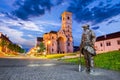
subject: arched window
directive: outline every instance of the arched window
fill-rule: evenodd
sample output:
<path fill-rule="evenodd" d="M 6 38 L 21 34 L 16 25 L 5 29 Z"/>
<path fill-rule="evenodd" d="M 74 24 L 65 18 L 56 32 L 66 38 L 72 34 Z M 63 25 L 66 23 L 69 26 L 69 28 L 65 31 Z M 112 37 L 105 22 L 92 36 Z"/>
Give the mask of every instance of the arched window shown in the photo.
<path fill-rule="evenodd" d="M 53 35 L 52 38 L 53 39 L 54 39 Z"/>
<path fill-rule="evenodd" d="M 67 19 L 69 20 L 70 18 L 68 15 Z"/>
<path fill-rule="evenodd" d="M 69 28 L 68 31 L 69 33 Z"/>
<path fill-rule="evenodd" d="M 70 38 L 68 38 L 68 41 L 70 41 Z"/>
<path fill-rule="evenodd" d="M 52 52 L 54 52 L 54 49 L 52 47 Z"/>
<path fill-rule="evenodd" d="M 68 27 L 69 29 L 69 24 Z"/>
<path fill-rule="evenodd" d="M 101 48 L 103 45 L 101 42 L 100 44 Z"/>
<path fill-rule="evenodd" d="M 70 46 L 70 43 L 68 43 L 68 46 Z"/>
<path fill-rule="evenodd" d="M 54 43 L 52 43 L 52 46 L 54 46 Z"/>

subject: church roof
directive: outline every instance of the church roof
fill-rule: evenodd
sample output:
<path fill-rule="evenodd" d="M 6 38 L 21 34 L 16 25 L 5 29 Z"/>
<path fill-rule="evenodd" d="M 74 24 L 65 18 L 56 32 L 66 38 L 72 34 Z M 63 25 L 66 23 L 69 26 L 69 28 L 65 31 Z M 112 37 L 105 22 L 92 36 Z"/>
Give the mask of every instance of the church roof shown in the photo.
<path fill-rule="evenodd" d="M 48 33 L 52 33 L 57 34 L 57 32 L 55 31 L 51 31 Z"/>
<path fill-rule="evenodd" d="M 49 33 L 45 33 L 43 34 L 47 34 Z"/>
<path fill-rule="evenodd" d="M 64 11 L 62 14 L 62 16 L 67 14 L 72 15 L 72 13 L 67 11 Z"/>
<path fill-rule="evenodd" d="M 2 32 L 0 32 L 0 38 L 4 40 L 9 41 L 11 44 L 12 42 L 7 35 L 2 34 Z"/>
<path fill-rule="evenodd" d="M 37 41 L 43 42 L 41 41 L 43 41 L 43 37 L 37 37 Z"/>
<path fill-rule="evenodd" d="M 120 31 L 118 32 L 113 33 L 105 35 L 104 35 L 97 37 L 96 41 L 99 41 L 111 39 L 120 37 Z"/>

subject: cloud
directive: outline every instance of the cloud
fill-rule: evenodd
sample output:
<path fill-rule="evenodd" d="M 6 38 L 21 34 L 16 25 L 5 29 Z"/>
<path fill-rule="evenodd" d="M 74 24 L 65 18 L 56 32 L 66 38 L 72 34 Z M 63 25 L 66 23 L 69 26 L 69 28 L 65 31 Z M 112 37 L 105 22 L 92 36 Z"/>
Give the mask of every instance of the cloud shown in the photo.
<path fill-rule="evenodd" d="M 13 43 L 16 43 L 26 47 L 33 47 L 35 43 L 35 36 L 34 38 L 35 35 L 36 34 L 38 34 L 35 32 L 39 32 L 39 33 L 44 32 L 44 28 L 37 25 L 33 22 L 31 21 L 25 21 L 18 18 L 16 19 L 12 19 L 5 14 L 1 13 L 0 14 L 0 32 L 3 32 L 3 34 L 7 34 L 10 39 Z M 25 34 L 27 33 L 24 31 L 31 32 L 29 34 Z M 32 33 L 36 33 L 34 34 Z M 27 38 L 28 37 L 30 38 Z"/>
<path fill-rule="evenodd" d="M 8 13 L 0 13 L 0 31 L 6 34 L 8 34 L 8 35 L 13 42 L 16 43 L 20 44 L 27 47 L 27 46 L 31 46 L 30 47 L 34 45 L 35 43 L 35 37 L 40 36 L 44 35 L 42 34 L 48 31 L 48 26 L 49 28 L 49 30 L 53 30 L 54 29 L 61 25 L 61 23 L 57 23 L 53 21 L 43 21 L 35 19 L 33 19 L 35 20 L 31 19 L 28 21 L 27 21 L 14 17 L 11 18 L 11 15 Z"/>
<path fill-rule="evenodd" d="M 5 15 L 6 14 L 1 14 L 0 12 L 0 17 L 4 17 Z"/>
<path fill-rule="evenodd" d="M 33 22 L 37 23 L 35 24 L 46 25 L 51 25 L 55 27 L 60 26 L 61 26 L 61 23 L 58 23 L 54 21 L 46 21 L 48 20 L 44 21 L 38 20 Z"/>
<path fill-rule="evenodd" d="M 32 17 L 44 15 L 46 11 L 51 11 L 51 8 L 61 4 L 62 5 L 66 5 L 66 3 L 68 7 L 67 10 L 68 11 L 72 12 L 73 14 L 74 19 L 78 22 L 85 23 L 91 22 L 92 24 L 96 24 L 109 19 L 110 18 L 119 14 L 120 12 L 120 1 L 112 0 L 71 0 L 67 1 L 63 0 L 12 0 L 15 1 L 13 5 L 15 10 L 12 11 L 12 15 L 17 17 L 23 20 L 30 20 L 28 19 Z M 11 2 L 10 5 L 12 4 Z"/>
<path fill-rule="evenodd" d="M 11 29 L 10 28 L 6 26 L 0 25 L 1 26 L 2 26 L 0 29 L 0 31 L 4 32 L 6 34 L 11 38 L 12 36 L 12 38 L 16 43 L 16 41 L 20 42 L 24 42 L 26 40 L 20 37 L 24 36 L 23 35 L 23 33 L 17 30 Z M 17 35 L 17 36 L 16 37 L 16 35 Z"/>
<path fill-rule="evenodd" d="M 108 25 L 112 23 L 119 22 L 116 20 L 112 20 L 108 22 Z"/>
<path fill-rule="evenodd" d="M 45 33 L 48 32 L 52 30 L 58 31 L 56 30 L 60 29 L 61 23 L 62 22 L 50 20 L 42 20 L 39 18 L 33 18 L 35 19 L 31 18 L 30 19 L 31 21 L 35 23 L 35 24 L 40 26 L 40 27 L 44 28 L 44 32 L 41 33 Z"/>
<path fill-rule="evenodd" d="M 116 1 L 118 2 L 115 4 L 111 4 L 114 2 L 110 1 L 104 0 L 105 1 L 107 2 L 103 2 L 103 0 L 97 1 L 98 0 L 94 1 L 96 0 L 72 0 L 70 4 L 70 5 L 67 10 L 73 13 L 74 19 L 78 22 L 86 23 L 88 22 L 92 22 L 92 24 L 96 24 L 104 21 L 109 19 L 110 18 L 114 16 L 116 16 L 120 14 L 120 9 L 119 11 L 120 7 L 120 1 Z M 116 2 L 115 0 L 114 1 Z M 90 5 L 92 6 L 89 6 Z"/>
<path fill-rule="evenodd" d="M 31 21 L 27 21 L 19 20 L 21 21 L 17 21 L 19 22 L 17 23 L 21 25 L 23 29 L 34 31 L 37 31 L 44 32 L 44 29 L 40 26 L 37 25 Z"/>
<path fill-rule="evenodd" d="M 23 32 L 13 29 L 10 28 L 6 26 L 4 26 L 0 24 L 0 26 L 2 26 L 0 29 L 1 32 L 5 32 L 2 34 L 7 34 L 10 39 L 13 43 L 15 43 L 25 46 L 29 46 L 30 47 L 34 46 L 34 42 L 35 40 L 34 39 L 30 39 L 28 40 L 23 38 L 24 34 Z"/>
<path fill-rule="evenodd" d="M 0 20 L 1 24 L 9 26 L 18 27 L 23 30 L 36 31 L 44 32 L 44 28 L 42 26 L 38 25 L 37 25 L 33 22 L 29 20 L 30 21 L 25 21 L 21 19 L 17 18 L 15 19 L 8 17 L 8 15 L 1 13 L 0 14 Z M 11 16 L 10 14 L 9 16 Z"/>
<path fill-rule="evenodd" d="M 27 20 L 28 18 L 32 16 L 32 17 L 35 16 L 39 16 L 45 14 L 46 9 L 48 11 L 52 10 L 51 9 L 51 8 L 53 5 L 51 2 L 51 0 L 16 0 L 14 4 L 16 4 L 18 8 L 18 9 L 15 10 L 11 13 L 14 15 L 18 17 L 19 18 L 24 19 L 22 20 Z"/>
<path fill-rule="evenodd" d="M 91 28 L 94 30 L 97 30 L 101 27 L 98 26 L 96 26 Z"/>
<path fill-rule="evenodd" d="M 33 38 L 33 35 L 29 35 L 31 34 L 27 35 L 28 37 Z"/>
<path fill-rule="evenodd" d="M 64 1 L 65 0 L 52 0 L 52 4 L 54 4 L 54 6 L 62 4 Z"/>
<path fill-rule="evenodd" d="M 21 19 L 26 20 L 27 20 L 31 17 L 34 17 L 44 15 L 46 11 L 49 11 L 50 12 L 52 7 L 60 5 L 60 4 L 64 5 L 67 3 L 63 3 L 66 1 L 64 0 L 16 0 L 14 3 L 14 7 L 15 5 L 16 9 L 12 11 L 12 15 L 16 16 Z"/>

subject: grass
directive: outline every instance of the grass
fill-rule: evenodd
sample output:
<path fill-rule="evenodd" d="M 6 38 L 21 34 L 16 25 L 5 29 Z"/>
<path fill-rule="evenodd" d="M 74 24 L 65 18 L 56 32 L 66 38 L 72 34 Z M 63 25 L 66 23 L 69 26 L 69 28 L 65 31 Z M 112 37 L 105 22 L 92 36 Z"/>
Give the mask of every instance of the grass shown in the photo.
<path fill-rule="evenodd" d="M 98 67 L 107 69 L 116 70 L 120 71 L 120 51 L 112 51 L 114 52 L 109 52 L 105 54 L 100 54 L 97 56 L 96 56 L 94 60 L 95 60 L 95 66 Z"/>
<path fill-rule="evenodd" d="M 66 54 L 51 54 L 53 55 L 48 55 L 46 56 L 48 60 L 49 59 L 56 59 L 64 57 Z"/>
<path fill-rule="evenodd" d="M 44 58 L 51 59 L 59 59 L 65 56 L 75 56 L 77 54 L 75 53 L 66 53 L 64 54 L 50 54 L 45 56 L 43 55 L 37 55 L 36 57 Z"/>
<path fill-rule="evenodd" d="M 104 54 L 99 54 L 96 56 L 94 58 L 95 67 L 97 67 L 107 69 L 120 71 L 120 51 L 111 51 L 113 52 L 102 53 Z M 63 61 L 72 63 L 77 64 L 79 64 L 80 60 L 79 62 L 79 58 L 72 58 L 70 59 L 63 59 Z M 84 61 L 83 56 L 81 60 L 83 66 L 85 64 Z"/>

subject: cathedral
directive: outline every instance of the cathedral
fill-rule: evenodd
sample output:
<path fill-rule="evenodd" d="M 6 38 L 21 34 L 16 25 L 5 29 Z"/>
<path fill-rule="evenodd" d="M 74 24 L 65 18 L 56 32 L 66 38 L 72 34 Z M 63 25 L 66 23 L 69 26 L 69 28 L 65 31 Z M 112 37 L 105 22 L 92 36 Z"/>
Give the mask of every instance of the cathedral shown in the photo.
<path fill-rule="evenodd" d="M 68 12 L 64 11 L 66 12 L 63 12 L 61 16 L 62 16 L 62 22 L 61 29 L 58 31 L 51 31 L 48 33 L 46 33 L 42 36 L 44 37 L 37 37 L 37 41 L 36 45 L 39 45 L 41 41 L 42 42 L 43 42 L 46 47 L 47 54 L 58 53 L 69 53 L 73 52 L 73 43 L 72 28 L 72 13 Z"/>

